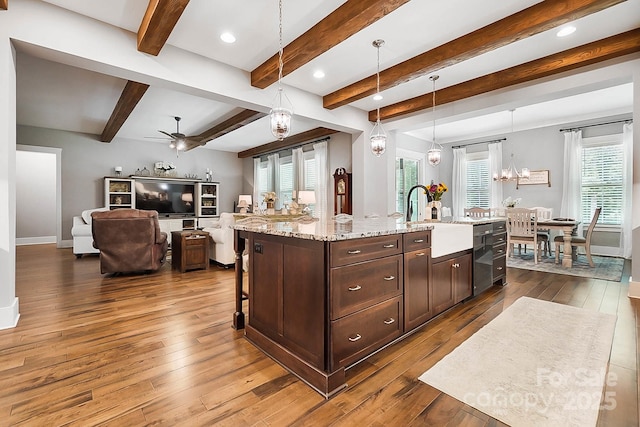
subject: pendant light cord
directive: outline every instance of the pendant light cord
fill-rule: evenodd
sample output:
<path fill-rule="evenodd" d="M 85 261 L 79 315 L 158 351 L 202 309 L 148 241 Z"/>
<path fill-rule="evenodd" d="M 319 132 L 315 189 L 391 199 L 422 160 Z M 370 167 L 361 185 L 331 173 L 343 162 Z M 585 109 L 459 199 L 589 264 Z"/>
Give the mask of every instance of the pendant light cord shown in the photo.
<path fill-rule="evenodd" d="M 432 76 L 433 89 L 432 92 L 432 109 L 433 121 L 432 136 L 432 140 L 434 145 L 434 147 L 436 142 L 435 137 L 435 124 L 436 120 L 435 115 L 436 96 L 435 83 L 438 77 L 436 76 Z"/>
<path fill-rule="evenodd" d="M 376 93 L 379 94 L 380 90 L 380 74 L 379 76 L 380 70 L 380 43 L 376 44 L 377 50 L 377 67 L 376 80 L 377 78 L 376 85 Z M 376 107 L 377 113 L 377 121 L 379 124 L 380 120 L 380 102 L 378 102 Z"/>
<path fill-rule="evenodd" d="M 282 39 L 283 41 L 282 10 L 282 0 L 279 0 L 279 69 L 278 82 L 279 90 L 281 90 L 281 83 L 283 71 L 283 44 Z"/>

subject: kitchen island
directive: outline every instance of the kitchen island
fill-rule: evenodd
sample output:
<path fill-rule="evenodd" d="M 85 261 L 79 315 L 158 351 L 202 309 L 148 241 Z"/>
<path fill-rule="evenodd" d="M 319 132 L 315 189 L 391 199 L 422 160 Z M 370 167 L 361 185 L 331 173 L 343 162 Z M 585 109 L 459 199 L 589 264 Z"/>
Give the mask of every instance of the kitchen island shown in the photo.
<path fill-rule="evenodd" d="M 235 225 L 236 277 L 236 310 L 232 325 L 238 329 L 245 327 L 242 309 L 242 277 L 241 256 L 248 241 L 249 263 L 249 320 L 245 329 L 246 338 L 327 398 L 346 387 L 344 370 L 385 346 L 405 336 L 432 318 L 472 295 L 473 291 L 473 223 L 431 223 L 427 222 L 411 223 L 385 218 L 341 221 L 287 222 Z"/>

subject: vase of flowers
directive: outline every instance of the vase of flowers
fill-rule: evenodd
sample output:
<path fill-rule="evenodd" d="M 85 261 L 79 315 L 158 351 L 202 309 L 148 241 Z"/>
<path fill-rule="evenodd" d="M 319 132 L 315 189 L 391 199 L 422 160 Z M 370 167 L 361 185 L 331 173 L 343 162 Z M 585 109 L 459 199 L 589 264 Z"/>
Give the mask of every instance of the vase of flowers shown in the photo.
<path fill-rule="evenodd" d="M 436 184 L 432 181 L 431 185 L 428 188 L 428 197 L 431 201 L 427 205 L 427 210 L 426 215 L 427 219 L 437 220 L 441 220 L 442 214 L 442 204 L 441 199 L 444 193 L 449 189 L 443 182 Z"/>
<path fill-rule="evenodd" d="M 502 202 L 502 203 L 504 207 L 510 208 L 514 208 L 521 202 L 521 198 L 511 199 L 513 198 L 509 197 Z"/>
<path fill-rule="evenodd" d="M 266 214 L 271 215 L 275 214 L 275 202 L 277 198 L 276 193 L 274 192 L 267 192 L 263 194 L 264 199 L 263 199 L 266 205 L 267 209 Z"/>

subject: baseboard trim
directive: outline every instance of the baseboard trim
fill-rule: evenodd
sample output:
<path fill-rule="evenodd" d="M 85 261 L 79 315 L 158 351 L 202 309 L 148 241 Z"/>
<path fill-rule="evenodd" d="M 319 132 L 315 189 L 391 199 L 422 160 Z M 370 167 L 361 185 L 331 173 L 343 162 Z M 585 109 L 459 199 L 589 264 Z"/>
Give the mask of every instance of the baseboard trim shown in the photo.
<path fill-rule="evenodd" d="M 56 236 L 42 236 L 40 237 L 17 238 L 16 239 L 16 246 L 29 245 L 45 244 L 56 243 L 57 239 Z"/>
<path fill-rule="evenodd" d="M 16 297 L 11 305 L 4 307 L 0 307 L 0 330 L 12 328 L 16 327 L 20 316 L 19 309 L 19 299 Z"/>
<path fill-rule="evenodd" d="M 640 282 L 634 282 L 630 280 L 629 285 L 628 297 L 631 298 L 636 298 L 640 299 Z"/>

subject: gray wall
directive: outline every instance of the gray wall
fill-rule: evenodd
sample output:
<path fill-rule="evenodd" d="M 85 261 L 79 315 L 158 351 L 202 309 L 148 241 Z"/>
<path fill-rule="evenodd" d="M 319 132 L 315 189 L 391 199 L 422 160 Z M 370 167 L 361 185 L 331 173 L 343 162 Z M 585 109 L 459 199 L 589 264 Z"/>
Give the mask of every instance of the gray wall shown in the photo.
<path fill-rule="evenodd" d="M 31 243 L 39 242 L 56 243 L 56 193 L 57 189 L 56 180 L 56 154 L 27 151 L 20 151 L 19 146 L 16 155 L 16 238 L 18 242 Z M 42 212 L 51 212 L 53 215 L 42 215 Z"/>
<path fill-rule="evenodd" d="M 158 161 L 169 161 L 175 164 L 179 177 L 189 174 L 197 174 L 199 178 L 204 179 L 205 169 L 210 168 L 213 172 L 213 180 L 220 182 L 220 211 L 230 211 L 242 188 L 242 162 L 237 158 L 237 154 L 200 148 L 183 153 L 176 159 L 175 151 L 168 148 L 168 144 L 124 140 L 116 138 L 112 143 L 99 142 L 95 135 L 82 134 L 56 130 L 23 126 L 17 126 L 17 144 L 62 148 L 61 166 L 62 170 L 61 184 L 62 192 L 62 240 L 71 240 L 72 217 L 80 214 L 84 210 L 104 206 L 104 190 L 103 177 L 113 175 L 114 166 L 123 166 L 123 176 L 134 174 L 136 169 L 145 167 L 152 171 L 154 163 Z"/>

